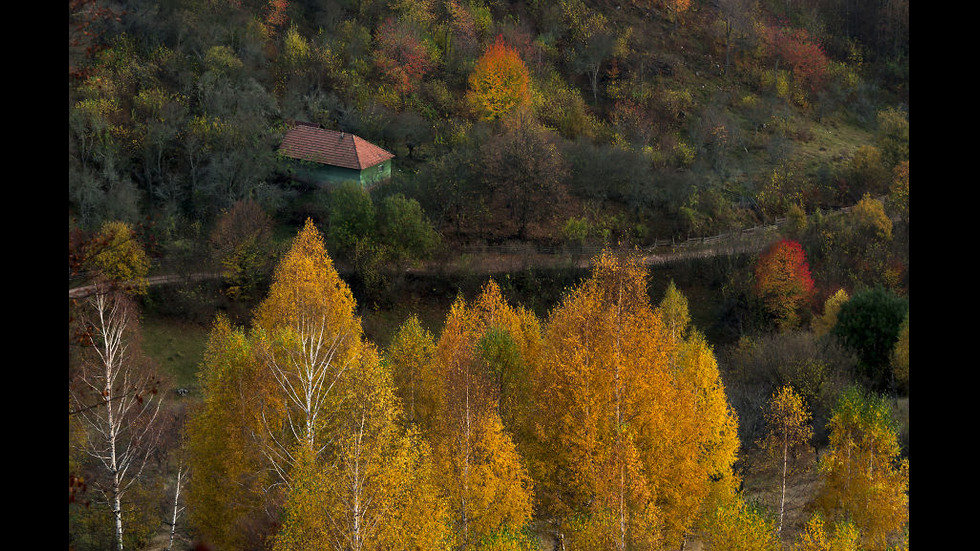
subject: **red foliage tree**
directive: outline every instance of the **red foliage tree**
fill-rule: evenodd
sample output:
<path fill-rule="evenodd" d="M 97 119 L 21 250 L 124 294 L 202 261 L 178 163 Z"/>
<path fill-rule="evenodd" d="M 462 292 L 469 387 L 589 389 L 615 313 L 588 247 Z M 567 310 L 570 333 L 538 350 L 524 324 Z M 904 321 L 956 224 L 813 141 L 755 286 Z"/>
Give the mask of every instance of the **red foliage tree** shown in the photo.
<path fill-rule="evenodd" d="M 423 77 L 432 67 L 432 57 L 426 45 L 414 30 L 405 23 L 401 23 L 389 18 L 379 28 L 376 34 L 376 45 L 374 53 L 376 65 L 386 80 L 390 82 L 403 103 L 406 97 L 417 89 Z"/>
<path fill-rule="evenodd" d="M 776 59 L 777 63 L 785 63 L 793 75 L 794 81 L 812 91 L 818 91 L 825 83 L 829 66 L 829 60 L 819 41 L 813 37 L 804 29 L 796 29 L 778 25 L 768 26 L 763 36 L 769 56 Z"/>
<path fill-rule="evenodd" d="M 772 246 L 760 256 L 755 269 L 755 291 L 767 310 L 783 328 L 791 326 L 797 322 L 799 309 L 811 298 L 814 288 L 814 284 L 804 250 L 798 242 L 787 240 L 781 240 Z"/>
<path fill-rule="evenodd" d="M 268 36 L 274 36 L 283 28 L 288 21 L 287 11 L 289 7 L 289 0 L 269 0 L 264 9 L 263 26 Z"/>

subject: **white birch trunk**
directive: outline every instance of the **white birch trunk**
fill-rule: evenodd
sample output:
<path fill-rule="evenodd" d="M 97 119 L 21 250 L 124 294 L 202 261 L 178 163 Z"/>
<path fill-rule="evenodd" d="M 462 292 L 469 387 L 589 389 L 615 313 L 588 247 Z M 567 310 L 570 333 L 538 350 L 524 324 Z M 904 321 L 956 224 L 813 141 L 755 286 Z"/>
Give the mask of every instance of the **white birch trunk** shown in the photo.
<path fill-rule="evenodd" d="M 79 375 L 70 388 L 70 396 L 77 414 L 90 434 L 84 445 L 84 451 L 98 463 L 107 475 L 107 484 L 96 484 L 113 514 L 117 550 L 124 549 L 123 499 L 126 492 L 140 477 L 148 457 L 155 450 L 159 431 L 156 421 L 162 401 L 154 391 L 156 380 L 129 348 L 133 338 L 135 313 L 124 296 L 97 291 L 90 299 L 91 317 L 87 344 L 95 354 L 82 364 Z"/>
<path fill-rule="evenodd" d="M 173 512 L 170 527 L 170 532 L 169 543 L 166 550 L 169 551 L 173 548 L 177 523 L 179 516 L 183 512 L 183 507 L 180 507 L 179 503 L 183 479 L 185 472 L 181 463 L 178 468 L 174 498 Z"/>

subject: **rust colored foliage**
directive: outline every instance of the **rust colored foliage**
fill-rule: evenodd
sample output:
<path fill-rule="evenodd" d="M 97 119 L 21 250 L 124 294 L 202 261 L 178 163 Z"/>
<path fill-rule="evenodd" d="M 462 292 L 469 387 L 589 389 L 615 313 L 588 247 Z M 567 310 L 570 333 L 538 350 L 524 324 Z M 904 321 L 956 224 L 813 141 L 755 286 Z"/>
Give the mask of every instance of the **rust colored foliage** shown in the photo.
<path fill-rule="evenodd" d="M 288 20 L 287 11 L 289 7 L 289 0 L 270 0 L 264 9 L 263 27 L 266 33 L 270 36 L 274 36 L 284 27 Z"/>
<path fill-rule="evenodd" d="M 483 120 L 495 120 L 529 102 L 531 96 L 529 70 L 517 51 L 505 43 L 499 34 L 496 40 L 479 59 L 469 78 L 470 89 L 467 98 L 475 113 Z"/>
<path fill-rule="evenodd" d="M 813 37 L 804 29 L 796 29 L 777 25 L 766 28 L 763 38 L 770 56 L 775 58 L 778 62 L 786 64 L 793 75 L 794 80 L 799 84 L 806 87 L 811 91 L 817 91 L 824 85 L 829 67 L 829 60 L 819 41 Z"/>
<path fill-rule="evenodd" d="M 782 325 L 793 325 L 798 317 L 798 311 L 812 295 L 814 284 L 804 250 L 799 243 L 791 240 L 780 240 L 761 255 L 755 269 L 756 287 L 757 296 L 762 300 L 767 310 Z"/>
<path fill-rule="evenodd" d="M 385 79 L 392 84 L 399 97 L 403 99 L 417 89 L 423 77 L 431 68 L 432 58 L 427 47 L 412 29 L 406 25 L 389 18 L 379 28 L 376 35 L 375 63 Z"/>
<path fill-rule="evenodd" d="M 91 67 L 86 67 L 104 45 L 104 34 L 107 27 L 114 23 L 118 23 L 125 12 L 119 11 L 118 7 L 108 7 L 106 2 L 99 0 L 69 0 L 69 78 L 85 79 Z"/>

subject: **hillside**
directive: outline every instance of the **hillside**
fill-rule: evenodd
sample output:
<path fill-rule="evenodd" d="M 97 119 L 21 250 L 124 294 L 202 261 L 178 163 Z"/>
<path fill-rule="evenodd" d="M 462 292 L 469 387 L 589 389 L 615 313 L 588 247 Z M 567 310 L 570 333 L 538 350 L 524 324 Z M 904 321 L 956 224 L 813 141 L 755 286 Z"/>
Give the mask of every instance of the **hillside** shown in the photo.
<path fill-rule="evenodd" d="M 908 549 L 909 2 L 730 0 L 365 0 L 70 0 L 69 23 L 69 549 L 162 549 L 173 535 L 187 547 L 225 549 L 518 549 L 815 550 Z M 316 184 L 278 149 L 296 124 L 350 144 L 368 145 L 387 165 L 329 165 L 330 183 Z M 780 451 L 778 425 L 792 422 L 798 430 Z"/>

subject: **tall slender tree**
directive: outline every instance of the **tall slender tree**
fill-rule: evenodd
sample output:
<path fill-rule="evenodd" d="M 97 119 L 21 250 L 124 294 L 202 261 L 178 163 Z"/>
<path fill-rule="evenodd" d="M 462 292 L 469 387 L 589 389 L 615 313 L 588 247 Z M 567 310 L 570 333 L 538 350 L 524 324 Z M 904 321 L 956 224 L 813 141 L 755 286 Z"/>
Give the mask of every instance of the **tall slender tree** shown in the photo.
<path fill-rule="evenodd" d="M 781 478 L 779 516 L 777 533 L 781 532 L 784 523 L 787 482 L 792 455 L 808 446 L 812 437 L 811 415 L 802 398 L 791 386 L 786 385 L 775 392 L 769 402 L 766 418 L 767 432 L 762 445 L 769 455 L 781 463 Z"/>
<path fill-rule="evenodd" d="M 828 452 L 821 458 L 820 469 L 824 484 L 818 497 L 818 502 L 827 519 L 834 522 L 851 519 L 861 533 L 863 547 L 874 550 L 887 548 L 890 538 L 902 530 L 908 522 L 908 508 L 909 460 L 901 458 L 901 451 L 890 407 L 885 398 L 866 394 L 854 386 L 841 395 L 828 426 L 830 432 Z"/>
<path fill-rule="evenodd" d="M 87 436 L 79 444 L 94 464 L 97 472 L 93 484 L 110 510 L 114 522 L 116 549 L 124 549 L 125 523 L 124 502 L 128 492 L 141 480 L 148 459 L 157 448 L 162 427 L 160 383 L 150 362 L 142 354 L 139 337 L 138 314 L 132 300 L 120 291 L 101 289 L 88 298 L 81 320 L 86 329 L 82 339 L 85 346 L 81 360 L 69 385 L 70 420 L 80 422 Z"/>
<path fill-rule="evenodd" d="M 276 436 L 277 446 L 269 450 L 275 466 L 284 476 L 289 469 L 290 448 L 294 440 L 299 440 L 310 451 L 318 455 L 331 439 L 328 433 L 332 409 L 338 406 L 340 387 L 351 372 L 359 363 L 364 348 L 360 323 L 355 316 L 355 303 L 350 290 L 337 273 L 323 243 L 323 237 L 309 219 L 277 268 L 268 296 L 257 308 L 254 324 L 266 341 L 263 360 L 275 378 L 284 397 L 284 412 L 289 433 Z"/>
<path fill-rule="evenodd" d="M 188 467 L 193 476 L 187 492 L 188 522 L 203 543 L 220 548 L 252 548 L 267 538 L 272 523 L 266 511 L 276 507 L 277 492 L 269 491 L 278 481 L 269 468 L 263 451 L 269 446 L 267 426 L 281 421 L 271 418 L 269 413 L 281 410 L 273 376 L 262 364 L 256 345 L 244 329 L 233 327 L 227 318 L 221 316 L 214 321 L 199 372 L 203 402 L 188 421 Z"/>
<path fill-rule="evenodd" d="M 500 413 L 500 370 L 505 365 L 487 363 L 499 357 L 486 353 L 486 335 L 498 329 L 509 332 L 520 347 L 528 342 L 521 333 L 521 319 L 516 311 L 504 303 L 496 284 L 489 283 L 474 304 L 468 305 L 460 297 L 453 305 L 436 348 L 434 360 L 442 384 L 436 391 L 437 413 L 429 430 L 435 451 L 444 491 L 449 497 L 456 545 L 466 548 L 503 531 L 521 530 L 531 518 L 533 499 L 532 479 L 514 441 L 511 430 L 505 426 Z"/>
<path fill-rule="evenodd" d="M 731 472 L 737 446 L 735 418 L 726 400 L 712 353 L 703 338 L 680 342 L 673 340 L 659 313 L 650 306 L 645 269 L 637 259 L 605 253 L 597 259 L 592 277 L 570 293 L 550 317 L 544 336 L 544 348 L 535 375 L 540 416 L 537 427 L 541 456 L 534 462 L 545 508 L 563 522 L 566 536 L 586 548 L 617 549 L 678 544 L 699 517 L 709 495 L 730 495 L 736 480 Z"/>

